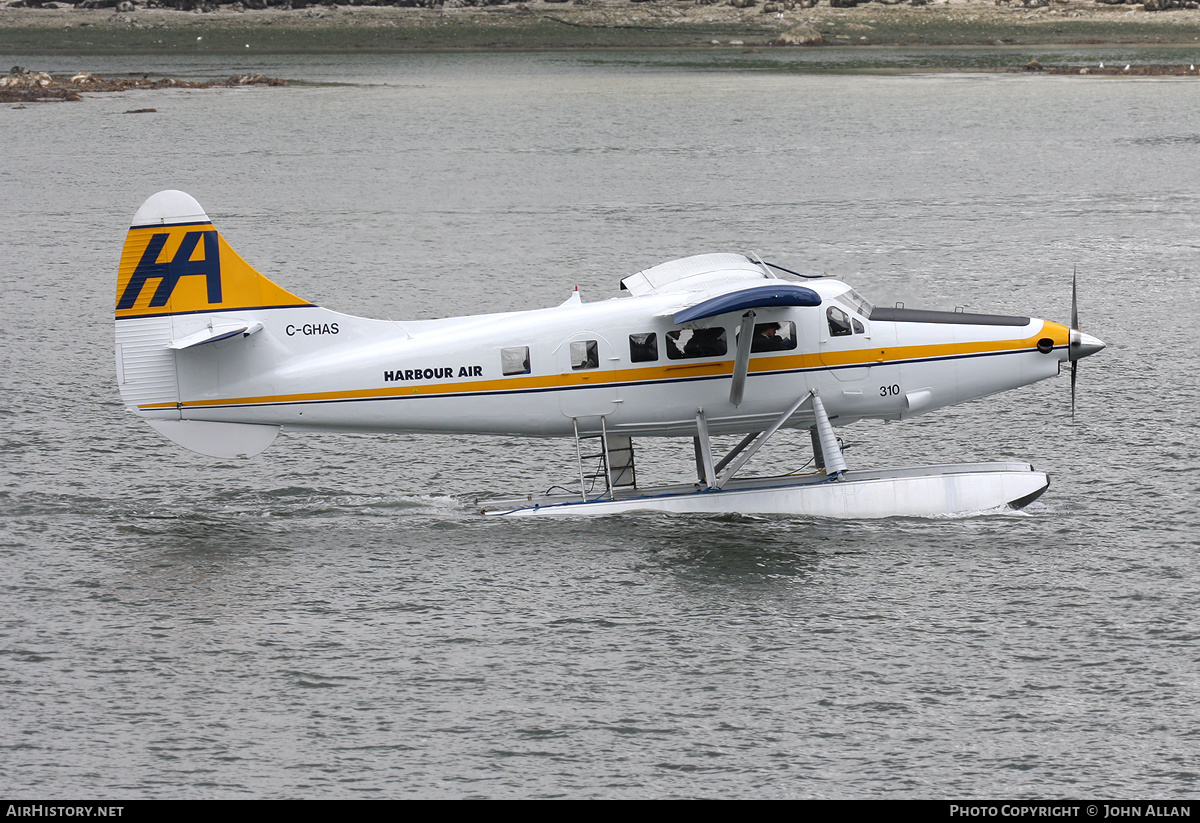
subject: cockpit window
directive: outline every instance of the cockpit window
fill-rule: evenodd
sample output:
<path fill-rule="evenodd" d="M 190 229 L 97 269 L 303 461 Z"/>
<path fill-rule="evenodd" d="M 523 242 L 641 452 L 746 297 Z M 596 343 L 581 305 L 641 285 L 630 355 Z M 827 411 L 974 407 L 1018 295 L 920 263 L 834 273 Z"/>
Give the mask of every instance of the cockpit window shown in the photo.
<path fill-rule="evenodd" d="M 873 305 L 852 288 L 834 299 L 861 316 L 869 318 L 873 309 Z"/>
<path fill-rule="evenodd" d="M 827 310 L 827 314 L 830 336 L 834 337 L 841 336 L 848 336 L 853 333 L 849 317 L 846 312 L 835 306 L 830 306 Z"/>
<path fill-rule="evenodd" d="M 725 329 L 720 327 L 693 329 L 683 329 L 667 332 L 666 337 L 668 359 L 687 359 L 718 356 L 727 354 L 727 341 Z"/>

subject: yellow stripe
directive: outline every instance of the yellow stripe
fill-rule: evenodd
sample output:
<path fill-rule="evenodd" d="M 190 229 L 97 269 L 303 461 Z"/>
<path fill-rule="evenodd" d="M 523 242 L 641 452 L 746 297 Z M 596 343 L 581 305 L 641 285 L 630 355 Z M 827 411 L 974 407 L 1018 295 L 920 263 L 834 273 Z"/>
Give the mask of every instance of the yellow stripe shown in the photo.
<path fill-rule="evenodd" d="M 820 364 L 830 366 L 886 364 L 890 362 L 948 357 L 975 354 L 989 354 L 1035 348 L 1038 340 L 1048 337 L 1058 346 L 1067 345 L 1069 341 L 1069 330 L 1066 326 L 1046 321 L 1042 330 L 1037 334 L 1021 340 L 992 341 L 946 344 L 930 344 L 919 346 L 902 346 L 889 349 L 860 349 L 848 351 L 824 353 L 820 355 Z"/>
<path fill-rule="evenodd" d="M 466 394 L 592 386 L 623 385 L 675 378 L 732 375 L 733 360 L 712 362 L 679 364 L 622 370 L 618 372 L 550 375 L 462 382 L 301 394 L 191 401 L 182 404 L 184 408 L 352 400 Z M 750 363 L 750 372 L 772 372 L 822 368 L 831 366 L 884 365 L 901 361 L 979 354 L 996 354 L 1035 348 L 1039 338 L 1048 337 L 1060 346 L 1069 344 L 1069 329 L 1059 324 L 1047 322 L 1039 334 L 1021 340 L 995 341 L 899 347 L 888 349 L 868 349 L 822 354 L 807 354 L 760 358 Z M 174 402 L 138 406 L 146 410 L 178 407 Z M 602 374 L 605 382 L 592 382 Z"/>

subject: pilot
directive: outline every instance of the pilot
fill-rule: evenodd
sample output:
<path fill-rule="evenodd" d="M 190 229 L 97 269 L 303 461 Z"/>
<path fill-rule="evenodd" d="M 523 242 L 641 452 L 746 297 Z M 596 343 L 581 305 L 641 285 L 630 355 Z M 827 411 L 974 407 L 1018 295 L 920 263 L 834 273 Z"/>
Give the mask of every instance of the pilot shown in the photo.
<path fill-rule="evenodd" d="M 780 323 L 776 322 L 770 322 L 756 325 L 752 342 L 751 352 L 766 352 L 791 349 L 791 341 L 779 335 Z"/>

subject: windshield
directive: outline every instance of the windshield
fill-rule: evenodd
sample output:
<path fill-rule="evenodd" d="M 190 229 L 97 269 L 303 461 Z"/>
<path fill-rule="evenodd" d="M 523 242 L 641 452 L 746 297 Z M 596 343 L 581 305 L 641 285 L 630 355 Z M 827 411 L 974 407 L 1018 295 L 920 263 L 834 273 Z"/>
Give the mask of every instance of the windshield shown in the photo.
<path fill-rule="evenodd" d="M 852 288 L 833 299 L 849 308 L 863 317 L 869 318 L 873 308 L 872 304 L 859 294 L 859 293 Z"/>

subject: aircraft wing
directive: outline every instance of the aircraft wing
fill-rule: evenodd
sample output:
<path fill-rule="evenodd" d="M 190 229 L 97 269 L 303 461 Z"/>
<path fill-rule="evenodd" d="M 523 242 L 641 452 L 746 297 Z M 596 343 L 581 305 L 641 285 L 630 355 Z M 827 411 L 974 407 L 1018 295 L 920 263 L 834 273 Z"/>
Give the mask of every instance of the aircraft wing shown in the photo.
<path fill-rule="evenodd" d="M 673 316 L 673 323 L 680 324 L 731 312 L 766 307 L 791 306 L 819 306 L 822 300 L 819 294 L 813 290 L 805 287 L 787 283 L 778 283 L 770 285 L 757 286 L 726 293 L 702 301 L 675 312 Z"/>

